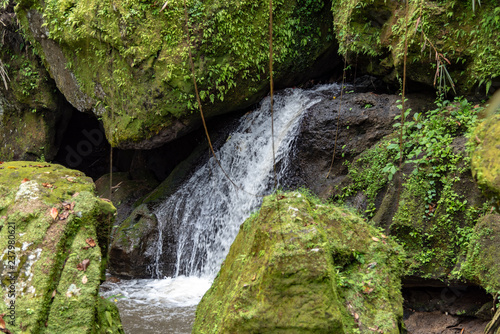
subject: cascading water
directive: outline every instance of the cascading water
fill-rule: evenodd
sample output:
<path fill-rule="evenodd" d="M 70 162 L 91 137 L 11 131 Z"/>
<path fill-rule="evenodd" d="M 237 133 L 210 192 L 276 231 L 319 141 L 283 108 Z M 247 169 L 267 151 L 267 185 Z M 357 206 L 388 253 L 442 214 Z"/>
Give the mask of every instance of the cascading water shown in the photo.
<path fill-rule="evenodd" d="M 155 262 L 149 267 L 154 278 L 165 278 L 167 264 L 162 262 L 163 236 L 167 227 L 176 231 L 177 250 L 174 277 L 166 280 L 136 280 L 130 281 L 120 287 L 113 285 L 105 295 L 120 293 L 129 297 L 128 304 L 133 299 L 145 304 L 158 303 L 158 307 L 165 308 L 169 302 L 177 308 L 181 304 L 192 312 L 216 274 L 238 232 L 240 224 L 261 204 L 262 196 L 271 192 L 273 183 L 273 157 L 271 127 L 270 98 L 262 100 L 260 108 L 242 117 L 239 125 L 216 154 L 223 169 L 237 185 L 236 188 L 219 167 L 213 157 L 196 171 L 179 189 L 157 208 L 155 213 L 159 222 L 158 240 L 151 246 L 148 252 L 155 255 Z M 289 89 L 282 91 L 275 96 L 274 110 L 274 139 L 278 180 L 285 178 L 292 148 L 304 111 L 320 101 L 337 93 L 340 88 L 337 84 L 319 86 L 311 90 Z M 184 300 L 179 302 L 179 289 L 187 289 Z M 167 333 L 163 324 L 157 333 Z M 194 284 L 199 288 L 193 293 Z M 159 297 L 163 293 L 167 294 L 166 298 Z M 126 322 L 122 310 L 122 321 Z M 141 294 L 137 291 L 149 291 Z"/>

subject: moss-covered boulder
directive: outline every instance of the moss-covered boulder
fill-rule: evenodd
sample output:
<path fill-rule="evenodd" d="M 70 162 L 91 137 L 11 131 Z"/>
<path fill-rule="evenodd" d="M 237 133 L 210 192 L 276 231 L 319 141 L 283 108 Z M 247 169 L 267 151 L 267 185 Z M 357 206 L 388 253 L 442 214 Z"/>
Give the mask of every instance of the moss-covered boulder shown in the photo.
<path fill-rule="evenodd" d="M 111 144 L 123 148 L 150 148 L 171 140 L 200 125 L 200 118 L 195 106 L 194 88 L 188 58 L 187 39 L 193 47 L 195 73 L 206 117 L 246 107 L 258 101 L 268 89 L 269 31 L 269 2 L 261 0 L 227 1 L 186 0 L 190 38 L 185 35 L 184 1 L 154 2 L 136 0 L 117 3 L 111 0 L 59 1 L 43 1 L 21 0 L 15 10 L 24 30 L 42 57 L 48 70 L 63 94 L 80 111 L 92 111 L 103 120 L 106 135 Z M 274 6 L 273 39 L 276 83 L 287 86 L 318 75 L 336 65 L 335 44 L 331 29 L 332 20 L 329 1 L 319 0 L 309 1 L 296 0 L 292 1 L 275 1 Z"/>
<path fill-rule="evenodd" d="M 32 49 L 19 32 L 19 29 L 12 4 L 4 7 L 0 5 L 0 52 L 0 160 L 19 160 L 52 159 L 56 155 L 62 133 L 65 129 L 69 114 L 66 108 L 70 105 L 64 104 L 54 82 Z"/>
<path fill-rule="evenodd" d="M 244 222 L 217 277 L 197 308 L 193 333 L 350 333 L 354 332 L 369 333 L 380 331 L 386 333 L 399 333 L 402 319 L 402 299 L 400 290 L 401 260 L 403 256 L 400 247 L 356 215 L 338 207 L 324 204 L 299 192 L 293 192 L 265 198 L 260 210 Z"/>
<path fill-rule="evenodd" d="M 475 233 L 469 244 L 467 254 L 466 260 L 462 265 L 462 272 L 465 277 L 485 288 L 490 293 L 494 295 L 500 291 L 500 255 L 498 251 L 500 240 L 500 214 L 488 214 L 480 219 L 478 223 L 475 227 Z"/>
<path fill-rule="evenodd" d="M 477 180 L 478 184 L 488 191 L 496 195 L 498 204 L 500 205 L 500 115 L 493 115 L 484 120 L 475 130 L 473 140 L 477 146 L 473 152 L 471 164 L 473 174 Z"/>
<path fill-rule="evenodd" d="M 8 162 L 0 164 L 0 242 L 1 260 L 0 264 L 2 295 L 0 313 L 5 313 L 4 319 L 9 330 L 14 333 L 122 333 L 119 316 L 115 306 L 98 296 L 98 290 L 105 272 L 110 227 L 114 219 L 115 208 L 109 203 L 95 197 L 93 181 L 81 173 L 55 164 L 33 164 L 29 162 Z"/>

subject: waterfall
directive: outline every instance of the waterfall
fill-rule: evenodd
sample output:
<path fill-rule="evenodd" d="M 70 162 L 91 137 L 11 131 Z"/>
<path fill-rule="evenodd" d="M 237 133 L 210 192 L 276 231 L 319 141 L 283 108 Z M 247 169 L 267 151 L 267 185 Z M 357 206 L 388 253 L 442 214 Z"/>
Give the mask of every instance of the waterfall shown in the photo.
<path fill-rule="evenodd" d="M 154 277 L 161 278 L 166 276 L 163 269 L 164 265 L 161 260 L 164 228 L 173 228 L 177 244 L 175 277 L 181 275 L 214 278 L 240 228 L 239 227 L 250 214 L 258 208 L 262 201 L 262 196 L 271 193 L 273 184 L 273 157 L 271 130 L 270 98 L 265 98 L 258 109 L 243 116 L 236 130 L 230 135 L 225 143 L 216 153 L 222 167 L 236 184 L 238 189 L 229 181 L 217 164 L 213 157 L 196 171 L 179 189 L 154 210 L 159 223 L 158 240 L 150 246 L 149 252 L 155 255 L 155 262 L 151 264 L 151 271 Z M 336 84 L 318 86 L 311 90 L 287 89 L 275 95 L 274 110 L 274 135 L 278 180 L 283 179 L 286 175 L 294 139 L 297 133 L 301 119 L 307 109 L 326 98 L 330 98 L 341 88 Z"/>

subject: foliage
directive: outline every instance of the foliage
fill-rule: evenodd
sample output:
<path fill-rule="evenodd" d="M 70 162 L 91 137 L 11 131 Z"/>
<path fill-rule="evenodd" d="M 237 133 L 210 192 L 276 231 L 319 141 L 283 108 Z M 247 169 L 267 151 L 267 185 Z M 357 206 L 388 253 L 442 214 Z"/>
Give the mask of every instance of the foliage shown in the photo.
<path fill-rule="evenodd" d="M 141 0 L 128 0 L 117 3 L 110 0 L 98 1 L 50 0 L 33 4 L 32 0 L 23 0 L 16 9 L 25 33 L 29 35 L 27 12 L 33 8 L 43 14 L 48 37 L 60 45 L 67 59 L 67 67 L 77 79 L 81 90 L 96 101 L 95 112 L 103 118 L 106 132 L 112 144 L 125 140 L 137 141 L 153 135 L 171 125 L 174 118 L 187 117 L 197 109 L 188 61 L 187 44 L 192 44 L 196 76 L 201 98 L 208 116 L 233 107 L 254 103 L 267 88 L 268 36 L 269 10 L 267 1 L 214 1 L 187 0 L 190 41 L 184 32 L 183 1 L 170 1 L 160 13 L 162 4 Z M 297 0 L 290 2 L 274 1 L 275 22 L 273 34 L 276 77 L 289 75 L 289 69 L 293 66 L 296 73 L 305 70 L 317 56 L 331 44 L 332 36 L 328 37 L 332 17 L 323 10 L 324 2 L 320 0 Z M 32 39 L 34 44 L 43 56 L 42 46 Z M 127 129 L 118 133 L 117 128 Z"/>
<path fill-rule="evenodd" d="M 500 29 L 500 7 L 496 1 L 483 1 L 480 7 L 476 7 L 473 0 L 473 9 L 462 1 L 444 1 L 410 0 L 406 2 L 391 2 L 379 0 L 334 0 L 332 6 L 336 36 L 340 45 L 339 54 L 363 54 L 371 57 L 371 62 L 378 62 L 378 66 L 372 66 L 367 69 L 372 72 L 387 75 L 388 69 L 395 68 L 392 79 L 400 74 L 400 68 L 403 58 L 405 39 L 408 43 L 408 74 L 411 79 L 430 84 L 434 84 L 443 90 L 445 84 L 452 88 L 457 82 L 462 90 L 469 90 L 475 85 L 485 85 L 487 93 L 493 79 L 500 75 L 500 70 L 495 66 L 500 60 L 500 41 L 496 37 Z M 404 10 L 408 11 L 406 19 Z"/>

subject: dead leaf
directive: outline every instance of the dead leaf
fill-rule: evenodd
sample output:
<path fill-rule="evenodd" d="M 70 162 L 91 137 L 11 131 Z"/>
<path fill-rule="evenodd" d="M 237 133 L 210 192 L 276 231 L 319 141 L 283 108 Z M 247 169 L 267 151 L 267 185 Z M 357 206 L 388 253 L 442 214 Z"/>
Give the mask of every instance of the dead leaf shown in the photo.
<path fill-rule="evenodd" d="M 65 211 L 60 214 L 59 215 L 59 220 L 62 220 L 67 219 L 70 213 L 69 211 Z"/>
<path fill-rule="evenodd" d="M 52 294 L 52 297 L 50 298 L 54 298 L 56 296 L 56 292 L 58 291 L 54 290 Z"/>
<path fill-rule="evenodd" d="M 64 209 L 66 210 L 70 210 L 71 208 L 71 203 L 64 201 L 61 203 Z"/>
<path fill-rule="evenodd" d="M 4 313 L 0 315 L 0 331 L 7 334 L 11 334 L 13 333 L 6 328 L 5 320 L 4 322 L 3 318 L 5 315 L 5 313 Z"/>
<path fill-rule="evenodd" d="M 83 260 L 81 263 L 80 262 L 77 266 L 77 269 L 80 271 L 86 271 L 87 268 L 90 262 L 90 260 L 88 259 Z"/>
<path fill-rule="evenodd" d="M 255 281 L 256 277 L 256 273 L 251 279 L 253 281 Z"/>
<path fill-rule="evenodd" d="M 7 166 L 8 169 L 18 169 L 16 167 L 12 166 Z"/>
<path fill-rule="evenodd" d="M 73 177 L 69 177 L 65 179 L 68 181 L 74 183 L 75 182 L 75 178 Z"/>
<path fill-rule="evenodd" d="M 48 183 L 42 183 L 42 186 L 46 188 L 51 188 L 54 186 L 52 184 Z"/>
<path fill-rule="evenodd" d="M 54 220 L 56 219 L 58 215 L 58 211 L 57 208 L 53 207 L 50 212 L 50 214 Z"/>
<path fill-rule="evenodd" d="M 75 206 L 75 202 L 72 202 L 70 206 L 70 210 L 73 210 Z"/>
<path fill-rule="evenodd" d="M 3 164 L 3 161 L 0 161 L 0 164 Z"/>
<path fill-rule="evenodd" d="M 88 279 L 86 275 L 85 274 L 82 278 L 82 284 L 86 284 L 88 281 Z"/>
<path fill-rule="evenodd" d="M 378 238 L 374 237 L 372 237 L 372 240 L 377 242 L 380 241 Z"/>
<path fill-rule="evenodd" d="M 97 246 L 96 245 L 95 241 L 91 238 L 87 238 L 86 241 L 86 242 L 89 246 L 93 248 L 93 247 Z"/>
<path fill-rule="evenodd" d="M 77 197 L 79 194 L 79 192 L 77 192 L 73 194 L 72 197 Z"/>
<path fill-rule="evenodd" d="M 24 183 L 30 181 L 28 178 L 24 178 L 21 182 L 22 183 Z"/>

